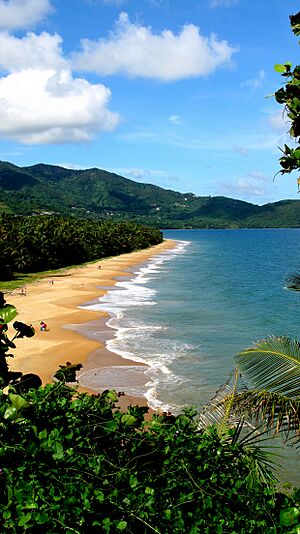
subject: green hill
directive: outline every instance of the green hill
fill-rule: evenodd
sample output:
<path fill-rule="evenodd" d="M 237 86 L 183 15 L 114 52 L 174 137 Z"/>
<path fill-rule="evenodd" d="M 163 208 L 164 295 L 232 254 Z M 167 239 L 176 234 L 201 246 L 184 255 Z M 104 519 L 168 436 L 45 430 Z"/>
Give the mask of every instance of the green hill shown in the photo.
<path fill-rule="evenodd" d="M 251 227 L 300 227 L 300 200 L 286 200 L 261 206 L 238 200 L 224 197 L 202 197 L 189 193 L 181 193 L 149 184 L 138 183 L 113 173 L 95 168 L 84 170 L 71 170 L 56 166 L 41 164 L 28 167 L 19 167 L 7 162 L 0 162 L 0 211 L 15 214 L 32 215 L 30 214 L 56 213 L 94 219 L 130 220 L 165 228 L 228 228 Z"/>

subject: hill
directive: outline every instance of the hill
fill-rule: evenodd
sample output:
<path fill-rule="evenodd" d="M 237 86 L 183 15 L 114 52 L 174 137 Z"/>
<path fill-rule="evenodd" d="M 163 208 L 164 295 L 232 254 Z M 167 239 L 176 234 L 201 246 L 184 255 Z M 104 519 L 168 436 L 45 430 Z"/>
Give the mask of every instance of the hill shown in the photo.
<path fill-rule="evenodd" d="M 243 201 L 220 196 L 214 197 L 197 196 L 192 193 L 181 193 L 149 184 L 139 183 L 110 172 L 95 168 L 84 170 L 73 170 L 51 165 L 39 164 L 27 167 L 19 167 L 7 162 L 0 162 L 0 191 L 1 195 L 0 210 L 8 213 L 25 215 L 51 213 L 95 219 L 128 220 L 139 222 L 163 228 L 228 228 L 251 227 L 300 227 L 300 200 L 286 200 L 259 206 Z"/>

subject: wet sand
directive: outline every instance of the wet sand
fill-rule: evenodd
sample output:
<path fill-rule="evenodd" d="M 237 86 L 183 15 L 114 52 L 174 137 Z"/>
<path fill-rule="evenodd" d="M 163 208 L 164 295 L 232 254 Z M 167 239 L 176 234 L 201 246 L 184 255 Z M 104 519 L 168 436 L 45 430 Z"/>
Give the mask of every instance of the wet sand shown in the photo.
<path fill-rule="evenodd" d="M 51 382 L 53 375 L 57 369 L 68 361 L 74 364 L 83 363 L 82 373 L 92 369 L 99 373 L 99 369 L 108 368 L 110 373 L 118 373 L 118 368 L 124 366 L 137 368 L 140 364 L 123 358 L 105 349 L 105 336 L 110 335 L 106 326 L 107 316 L 106 312 L 85 310 L 78 307 L 95 300 L 106 293 L 107 288 L 112 287 L 119 278 L 130 274 L 127 270 L 134 266 L 142 264 L 153 256 L 176 246 L 176 241 L 166 240 L 162 243 L 144 250 L 105 259 L 72 269 L 65 269 L 50 278 L 44 278 L 26 287 L 26 297 L 19 290 L 5 296 L 7 303 L 15 305 L 18 312 L 16 320 L 33 325 L 37 334 L 32 338 L 16 339 L 17 348 L 13 350 L 14 358 L 8 360 L 11 370 L 26 373 L 35 373 L 40 376 L 44 384 Z M 123 408 L 131 404 L 146 405 L 146 399 L 142 397 L 126 395 L 120 397 L 119 404 Z M 97 321 L 97 330 L 101 331 L 100 339 L 93 336 L 90 321 Z M 48 327 L 48 331 L 40 331 L 39 324 L 44 320 Z M 9 325 L 9 338 L 13 336 L 14 330 Z M 95 393 L 97 391 L 80 387 L 80 389 Z"/>

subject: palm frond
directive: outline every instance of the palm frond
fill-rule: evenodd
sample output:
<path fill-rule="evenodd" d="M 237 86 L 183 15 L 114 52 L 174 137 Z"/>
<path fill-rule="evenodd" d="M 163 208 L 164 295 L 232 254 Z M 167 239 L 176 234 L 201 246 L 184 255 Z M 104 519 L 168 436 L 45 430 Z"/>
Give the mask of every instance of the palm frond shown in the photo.
<path fill-rule="evenodd" d="M 235 369 L 230 375 L 228 379 L 224 384 L 220 386 L 213 398 L 206 404 L 204 406 L 202 410 L 199 414 L 197 420 L 199 428 L 205 428 L 212 425 L 222 426 L 225 421 L 232 425 L 230 405 L 237 388 L 237 374 Z"/>
<path fill-rule="evenodd" d="M 296 340 L 292 340 L 286 337 L 269 336 L 268 338 L 256 342 L 253 347 L 240 352 L 235 358 L 235 362 L 239 370 L 246 379 L 248 384 L 255 389 L 259 389 L 280 394 L 289 399 L 300 399 L 300 343 Z"/>
<path fill-rule="evenodd" d="M 287 440 L 291 432 L 293 435 L 293 440 L 299 440 L 300 436 L 300 399 L 292 399 L 285 397 L 280 394 L 270 392 L 266 390 L 247 390 L 249 391 L 238 392 L 235 397 L 232 406 L 232 410 L 238 415 L 243 415 L 252 419 L 252 420 L 261 421 L 268 431 L 272 430 L 276 433 L 283 432 Z"/>

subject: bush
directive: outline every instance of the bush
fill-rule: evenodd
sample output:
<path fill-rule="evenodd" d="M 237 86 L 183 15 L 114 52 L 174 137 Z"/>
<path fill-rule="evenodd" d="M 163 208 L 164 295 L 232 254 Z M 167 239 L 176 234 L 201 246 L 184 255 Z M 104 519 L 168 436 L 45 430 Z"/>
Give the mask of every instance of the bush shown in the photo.
<path fill-rule="evenodd" d="M 276 493 L 275 483 L 265 482 L 253 470 L 255 453 L 234 439 L 234 429 L 220 437 L 215 427 L 199 431 L 194 418 L 195 412 L 190 410 L 179 416 L 155 415 L 145 424 L 144 415 L 148 409 L 144 407 L 130 407 L 125 414 L 116 408 L 117 394 L 111 390 L 96 396 L 79 393 L 60 382 L 18 395 L 14 393 L 0 395 L 0 515 L 2 523 L 1 533 L 118 533 L 122 531 L 130 533 L 190 534 L 203 533 L 265 533 L 297 532 L 298 516 L 297 499 Z"/>

